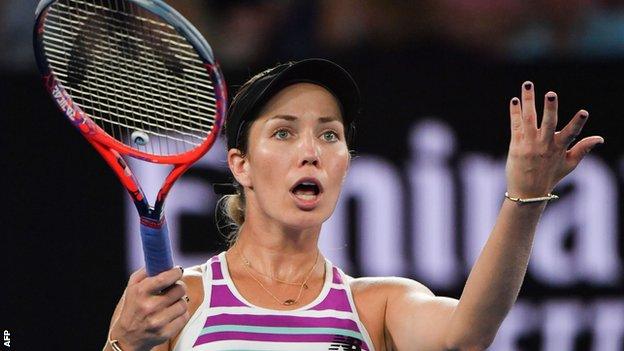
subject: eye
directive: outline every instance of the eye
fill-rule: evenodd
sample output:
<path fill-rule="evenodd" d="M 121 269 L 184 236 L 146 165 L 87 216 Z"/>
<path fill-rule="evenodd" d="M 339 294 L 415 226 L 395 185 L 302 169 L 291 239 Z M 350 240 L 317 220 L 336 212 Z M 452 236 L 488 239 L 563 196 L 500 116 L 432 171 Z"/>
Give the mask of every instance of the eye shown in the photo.
<path fill-rule="evenodd" d="M 322 135 L 323 140 L 327 142 L 334 142 L 339 140 L 338 134 L 334 131 L 325 131 Z"/>
<path fill-rule="evenodd" d="M 288 130 L 284 129 L 280 129 L 275 132 L 274 132 L 273 136 L 277 138 L 276 139 L 280 140 L 284 140 L 288 138 L 291 134 Z"/>

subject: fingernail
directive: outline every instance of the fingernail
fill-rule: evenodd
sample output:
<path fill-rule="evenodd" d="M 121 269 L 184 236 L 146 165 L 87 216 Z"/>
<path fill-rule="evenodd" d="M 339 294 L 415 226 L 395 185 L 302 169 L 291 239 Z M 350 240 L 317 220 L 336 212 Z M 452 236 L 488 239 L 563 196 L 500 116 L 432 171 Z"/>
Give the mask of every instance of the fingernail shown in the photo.
<path fill-rule="evenodd" d="M 547 100 L 551 102 L 555 101 L 556 97 L 553 95 L 549 95 L 551 96 L 547 96 Z"/>
<path fill-rule="evenodd" d="M 178 266 L 178 267 L 181 271 L 182 274 L 184 272 L 184 268 L 182 266 Z"/>
<path fill-rule="evenodd" d="M 190 299 L 189 297 L 185 295 L 186 296 L 183 296 L 184 299 L 187 303 L 191 300 Z"/>
<path fill-rule="evenodd" d="M 532 83 L 526 83 L 525 82 L 524 87 L 526 90 L 531 90 L 532 87 Z"/>
<path fill-rule="evenodd" d="M 580 114 L 580 116 L 582 119 L 586 119 L 588 116 L 588 114 L 583 112 L 583 113 Z"/>
<path fill-rule="evenodd" d="M 514 105 L 518 105 L 519 101 L 517 98 L 513 98 L 512 100 L 512 104 Z"/>

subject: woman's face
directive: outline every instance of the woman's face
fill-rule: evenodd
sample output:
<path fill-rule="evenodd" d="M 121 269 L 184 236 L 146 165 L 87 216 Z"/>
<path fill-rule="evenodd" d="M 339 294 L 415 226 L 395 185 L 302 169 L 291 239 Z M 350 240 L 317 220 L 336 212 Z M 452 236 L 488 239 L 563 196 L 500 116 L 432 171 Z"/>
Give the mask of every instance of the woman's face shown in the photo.
<path fill-rule="evenodd" d="M 231 156 L 236 151 L 230 150 L 230 165 L 239 183 L 245 187 L 246 195 L 246 217 L 256 216 L 273 221 L 292 229 L 303 229 L 321 225 L 334 210 L 349 163 L 350 156 L 345 139 L 344 127 L 338 102 L 330 92 L 320 86 L 308 83 L 299 83 L 288 86 L 271 98 L 260 112 L 258 117 L 250 127 L 247 154 L 243 157 L 234 157 L 234 163 Z"/>

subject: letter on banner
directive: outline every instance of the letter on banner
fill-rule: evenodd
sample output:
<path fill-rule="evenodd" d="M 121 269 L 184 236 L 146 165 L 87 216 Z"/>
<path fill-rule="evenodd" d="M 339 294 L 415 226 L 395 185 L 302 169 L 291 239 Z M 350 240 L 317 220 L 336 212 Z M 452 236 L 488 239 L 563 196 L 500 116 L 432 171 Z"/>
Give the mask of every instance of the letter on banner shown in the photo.
<path fill-rule="evenodd" d="M 597 302 L 594 306 L 594 314 L 592 323 L 593 329 L 593 351 L 621 351 L 621 348 L 624 343 L 624 300 L 610 299 Z"/>
<path fill-rule="evenodd" d="M 567 286 L 583 281 L 606 285 L 617 285 L 621 269 L 617 249 L 618 238 L 617 221 L 617 185 L 615 177 L 606 165 L 599 159 L 590 155 L 585 158 L 574 172 L 563 180 L 562 186 L 571 185 L 573 189 L 560 199 L 549 204 L 538 227 L 529 268 L 532 274 L 546 285 Z M 574 234 L 574 245 L 569 251 L 564 247 L 565 237 Z"/>
<path fill-rule="evenodd" d="M 455 139 L 449 127 L 441 122 L 432 120 L 428 120 L 418 124 L 413 130 L 410 137 L 412 159 L 409 169 L 412 203 L 412 250 L 415 263 L 415 271 L 419 277 L 423 279 L 426 285 L 430 285 L 435 288 L 449 288 L 455 285 L 461 273 L 456 251 L 456 227 L 455 219 L 456 207 L 455 186 L 453 180 L 453 175 L 449 165 L 449 159 L 455 151 Z"/>
<path fill-rule="evenodd" d="M 517 344 L 518 340 L 523 336 L 538 330 L 538 316 L 534 306 L 524 301 L 518 301 L 513 306 L 509 313 L 503 322 L 496 336 L 494 341 L 488 350 L 493 351 L 511 351 L 520 350 Z"/>
<path fill-rule="evenodd" d="M 465 157 L 460 164 L 460 169 L 462 181 L 464 198 L 462 209 L 463 213 L 465 234 L 464 250 L 466 274 L 468 273 L 476 261 L 493 228 L 503 200 L 506 189 L 505 168 L 505 160 L 501 161 L 482 155 L 473 154 Z"/>
<path fill-rule="evenodd" d="M 403 252 L 404 228 L 403 222 L 404 200 L 402 196 L 402 186 L 398 172 L 394 166 L 380 158 L 369 156 L 361 156 L 353 161 L 343 188 L 340 200 L 334 213 L 330 220 L 324 224 L 320 239 L 320 246 L 330 260 L 348 271 L 350 266 L 347 244 L 348 213 L 347 208 L 349 199 L 356 199 L 358 211 L 357 215 L 359 232 L 356 238 L 359 248 L 360 266 L 362 275 L 380 276 L 405 274 L 405 265 Z"/>
<path fill-rule="evenodd" d="M 573 300 L 552 300 L 543 305 L 544 324 L 543 331 L 543 343 L 542 350 L 549 351 L 574 350 L 576 336 L 581 332 L 587 321 L 587 316 L 579 301 Z"/>

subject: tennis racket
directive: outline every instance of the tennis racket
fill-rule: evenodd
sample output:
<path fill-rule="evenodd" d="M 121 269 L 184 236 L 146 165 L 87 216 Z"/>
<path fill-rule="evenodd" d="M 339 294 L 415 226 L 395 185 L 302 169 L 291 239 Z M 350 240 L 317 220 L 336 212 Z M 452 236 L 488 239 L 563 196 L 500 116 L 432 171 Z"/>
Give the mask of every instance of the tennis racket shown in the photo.
<path fill-rule="evenodd" d="M 218 65 L 207 42 L 195 28 L 175 10 L 160 0 L 42 0 L 37 7 L 34 34 L 34 47 L 38 65 L 46 88 L 69 120 L 104 158 L 128 191 L 139 213 L 141 235 L 147 272 L 151 277 L 173 267 L 170 241 L 163 211 L 164 202 L 174 182 L 198 159 L 209 150 L 218 135 L 226 110 L 226 86 Z M 152 206 L 148 202 L 144 193 L 125 160 L 124 155 L 152 163 L 173 165 L 172 170 L 164 180 Z"/>

